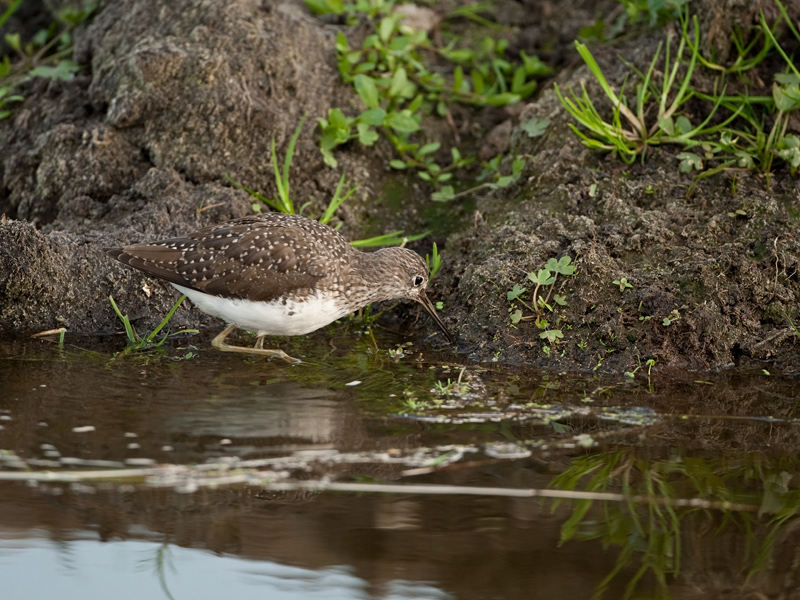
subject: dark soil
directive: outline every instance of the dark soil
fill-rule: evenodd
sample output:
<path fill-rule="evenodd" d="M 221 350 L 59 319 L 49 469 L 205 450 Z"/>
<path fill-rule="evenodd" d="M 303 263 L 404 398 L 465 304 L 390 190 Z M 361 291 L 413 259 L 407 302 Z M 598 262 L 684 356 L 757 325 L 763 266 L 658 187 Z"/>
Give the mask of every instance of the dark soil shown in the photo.
<path fill-rule="evenodd" d="M 72 82 L 35 79 L 19 91 L 26 97 L 0 125 L 0 312 L 0 330 L 5 335 L 62 327 L 79 334 L 120 329 L 107 298 L 111 294 L 143 329 L 157 324 L 175 300 L 174 290 L 104 257 L 101 247 L 172 236 L 250 213 L 251 198 L 228 184 L 225 177 L 274 196 L 270 142 L 275 137 L 281 161 L 290 136 L 304 114 L 309 115 L 291 168 L 292 194 L 298 205 L 311 199 L 313 213 L 326 204 L 343 169 L 360 190 L 340 212 L 344 234 L 354 238 L 402 228 L 411 231 L 448 220 L 436 234 L 446 260 L 430 294 L 445 303 L 444 318 L 458 338 L 458 349 L 473 358 L 568 369 L 632 370 L 652 358 L 658 366 L 714 370 L 754 360 L 769 361 L 768 369 L 800 371 L 800 344 L 791 323 L 799 323 L 800 189 L 797 178 L 779 170 L 769 178 L 742 172 L 721 174 L 703 181 L 688 195 L 692 177 L 678 173 L 677 149 L 665 148 L 628 167 L 617 158 L 588 150 L 568 127 L 569 119 L 549 85 L 529 104 L 504 110 L 456 112 L 466 145 L 486 145 L 528 158 L 524 175 L 514 187 L 433 209 L 419 180 L 394 179 L 387 167 L 391 153 L 385 144 L 363 152 L 356 145 L 337 154 L 341 170 L 326 168 L 315 144 L 312 123 L 335 105 L 351 115 L 360 109 L 357 97 L 338 79 L 334 35 L 344 26 L 313 17 L 300 2 L 225 2 L 119 0 L 100 8 L 91 21 L 76 32 L 74 59 L 85 68 Z M 556 77 L 562 89 L 585 82 L 593 98 L 602 97 L 575 56 L 572 43 L 581 27 L 616 9 L 617 4 L 528 2 L 500 2 L 500 19 L 515 26 L 511 48 L 540 56 L 564 69 Z M 577 274 L 556 284 L 568 303 L 547 317 L 565 336 L 546 354 L 539 330 L 530 319 L 512 327 L 506 294 L 515 285 L 532 288 L 525 274 L 543 267 L 548 258 L 566 256 L 576 260 Z M 617 47 L 593 50 L 609 80 L 620 85 L 627 69 L 618 56 L 645 69 L 663 32 L 647 32 Z M 715 32 L 708 44 L 721 44 L 718 31 L 752 16 L 728 12 L 725 3 L 714 3 L 726 18 L 704 6 Z M 529 138 L 518 126 L 533 116 L 552 120 L 543 138 Z M 180 308 L 174 326 L 217 325 L 194 309 Z M 613 281 L 623 277 L 633 286 L 623 291 Z M 447 237 L 456 221 L 465 224 Z"/>

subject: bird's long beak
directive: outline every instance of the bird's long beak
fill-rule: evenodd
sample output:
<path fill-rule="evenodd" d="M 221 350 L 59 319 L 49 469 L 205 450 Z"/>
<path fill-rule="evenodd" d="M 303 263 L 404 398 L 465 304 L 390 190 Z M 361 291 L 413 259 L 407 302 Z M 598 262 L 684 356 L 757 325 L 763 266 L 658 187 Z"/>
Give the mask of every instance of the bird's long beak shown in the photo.
<path fill-rule="evenodd" d="M 451 344 L 455 344 L 455 340 L 451 333 L 450 333 L 437 313 L 435 307 L 423 292 L 417 298 L 418 302 L 424 307 L 436 324 L 441 330 Z"/>

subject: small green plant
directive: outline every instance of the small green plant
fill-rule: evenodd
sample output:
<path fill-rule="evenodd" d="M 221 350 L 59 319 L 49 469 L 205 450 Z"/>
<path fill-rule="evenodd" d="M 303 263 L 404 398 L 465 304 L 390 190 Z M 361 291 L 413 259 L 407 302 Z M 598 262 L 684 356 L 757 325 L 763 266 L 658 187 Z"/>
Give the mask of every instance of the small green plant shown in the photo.
<path fill-rule="evenodd" d="M 421 412 L 430 408 L 429 403 L 419 400 L 414 397 L 408 397 L 403 400 L 403 407 L 406 412 L 412 413 L 416 413 Z"/>
<path fill-rule="evenodd" d="M 539 334 L 540 339 L 546 340 L 549 344 L 557 345 L 559 339 L 563 339 L 563 334 L 561 330 L 555 329 L 557 330 L 546 330 Z"/>
<path fill-rule="evenodd" d="M 632 284 L 630 284 L 626 278 L 623 277 L 619 279 L 611 282 L 619 287 L 620 292 L 624 292 L 633 288 Z"/>
<path fill-rule="evenodd" d="M 252 207 L 254 212 L 261 213 L 263 204 L 279 212 L 287 214 L 302 214 L 309 203 L 303 205 L 297 213 L 290 195 L 290 183 L 289 179 L 290 169 L 293 158 L 295 147 L 306 119 L 304 114 L 289 142 L 281 171 L 278 165 L 278 156 L 274 137 L 271 141 L 271 157 L 275 182 L 278 194 L 277 198 L 269 198 L 236 182 L 226 174 L 226 178 L 233 186 L 246 192 L 252 197 L 256 198 L 259 202 L 254 203 Z M 344 179 L 344 174 L 337 187 L 336 193 L 331 203 L 338 199 Z M 339 205 L 356 190 L 352 189 L 339 201 Z"/>
<path fill-rule="evenodd" d="M 437 381 L 434 383 L 434 387 L 431 391 L 439 395 L 461 395 L 469 390 L 468 384 L 457 381 L 452 381 L 449 377 L 446 383 L 443 381 Z"/>
<path fill-rule="evenodd" d="M 439 254 L 437 245 L 434 241 L 432 248 L 432 255 L 426 255 L 426 259 L 425 259 L 429 274 L 429 281 L 433 279 L 436 274 L 440 269 L 442 265 L 442 259 L 440 254 Z"/>
<path fill-rule="evenodd" d="M 290 193 L 289 174 L 296 144 L 305 120 L 305 115 L 291 137 L 283 163 L 283 168 L 279 169 L 276 147 L 274 137 L 272 141 L 272 161 L 276 186 L 278 193 L 278 198 L 270 198 L 235 181 L 227 173 L 225 176 L 231 185 L 246 192 L 258 201 L 253 203 L 252 207 L 255 213 L 260 213 L 264 205 L 286 214 L 297 214 L 302 215 L 311 204 L 311 201 L 304 204 L 296 212 Z M 366 239 L 351 241 L 351 245 L 355 247 L 366 247 L 402 245 L 425 237 L 429 232 L 407 236 L 403 236 L 403 230 L 396 231 Z M 355 187 L 345 191 L 345 174 L 340 178 L 333 196 L 326 209 L 318 220 L 324 224 L 329 224 L 339 206 L 349 198 L 359 188 Z M 335 229 L 340 228 L 340 223 Z"/>
<path fill-rule="evenodd" d="M 525 122 L 520 124 L 520 128 L 530 137 L 539 137 L 543 135 L 550 124 L 550 120 L 546 119 L 541 120 L 534 117 Z"/>
<path fill-rule="evenodd" d="M 432 200 L 444 202 L 456 199 L 476 192 L 481 189 L 500 189 L 508 187 L 519 179 L 525 166 L 526 162 L 524 156 L 516 156 L 512 162 L 510 175 L 502 175 L 500 167 L 502 156 L 499 155 L 482 164 L 484 168 L 477 178 L 478 181 L 482 181 L 490 177 L 494 178 L 492 182 L 485 181 L 476 186 L 467 189 L 456 193 L 452 185 L 443 185 L 439 191 L 435 192 L 431 195 Z"/>
<path fill-rule="evenodd" d="M 686 116 L 679 115 L 678 110 L 695 95 L 690 83 L 698 55 L 699 29 L 695 18 L 695 31 L 694 48 L 682 79 L 678 83 L 677 78 L 687 44 L 687 36 L 682 37 L 673 60 L 670 55 L 671 44 L 667 37 L 663 68 L 664 74 L 662 85 L 658 87 L 654 84 L 656 69 L 663 48 L 660 43 L 647 72 L 641 76 L 642 81 L 636 85 L 634 106 L 630 109 L 624 94 L 618 96 L 610 86 L 598 64 L 585 44 L 576 42 L 576 48 L 612 105 L 613 117 L 610 122 L 603 119 L 582 84 L 582 93 L 580 97 L 570 90 L 571 97 L 564 97 L 556 84 L 555 90 L 562 104 L 574 119 L 589 132 L 585 133 L 570 123 L 570 126 L 589 148 L 614 151 L 628 164 L 646 152 L 647 148 L 665 143 L 677 143 L 688 147 L 700 142 L 696 139 L 701 132 L 710 133 L 721 127 L 706 127 L 714 114 L 713 109 L 701 125 L 694 127 Z M 648 108 L 652 98 L 656 103 L 656 117 L 652 123 L 648 123 L 650 112 Z"/>
<path fill-rule="evenodd" d="M 553 257 L 547 261 L 544 268 L 534 272 L 528 273 L 527 278 L 536 285 L 531 293 L 531 300 L 529 304 L 522 297 L 528 290 L 517 284 L 505 295 L 511 304 L 509 310 L 512 326 L 516 326 L 523 320 L 535 319 L 535 324 L 541 331 L 538 337 L 550 345 L 543 346 L 543 350 L 548 357 L 551 351 L 551 346 L 557 346 L 564 336 L 562 330 L 551 326 L 550 322 L 544 318 L 545 310 L 552 313 L 555 305 L 567 306 L 566 296 L 554 293 L 556 281 L 559 275 L 566 276 L 571 276 L 575 274 L 576 268 L 570 257 L 566 256 L 557 260 Z M 514 302 L 518 302 L 534 314 L 524 317 L 521 309 L 515 307 Z M 547 294 L 543 296 L 543 288 L 547 288 Z M 562 317 L 557 320 L 556 325 L 562 321 Z"/>
<path fill-rule="evenodd" d="M 639 357 L 637 355 L 637 366 L 631 371 L 626 371 L 624 374 L 625 377 L 629 379 L 634 379 L 636 374 L 643 366 Z M 647 368 L 647 374 L 648 382 L 650 379 L 652 367 L 656 364 L 654 359 L 649 359 L 644 363 Z"/>
<path fill-rule="evenodd" d="M 612 23 L 608 24 L 602 19 L 597 20 L 593 25 L 582 28 L 579 33 L 580 37 L 587 39 L 594 38 L 603 41 L 611 40 L 625 33 L 632 27 L 639 26 L 643 24 L 648 27 L 652 27 L 669 22 L 679 17 L 682 9 L 691 0 L 618 0 L 624 9 Z"/>
<path fill-rule="evenodd" d="M 788 131 L 787 123 L 800 107 L 800 73 L 793 58 L 778 42 L 774 34 L 783 23 L 799 43 L 800 35 L 781 0 L 773 0 L 781 14 L 771 26 L 762 12 L 758 23 L 747 36 L 735 29 L 732 39 L 738 54 L 730 65 L 719 65 L 703 57 L 699 52 L 697 19 L 681 14 L 681 37 L 676 55 L 671 58 L 668 37 L 663 67 L 657 70 L 662 46 L 658 49 L 647 71 L 642 73 L 631 67 L 639 79 L 632 102 L 625 97 L 625 85 L 619 94 L 614 92 L 586 46 L 578 43 L 578 50 L 612 106 L 612 118 L 607 120 L 602 117 L 584 88 L 581 97 L 570 91 L 570 97 L 563 96 L 556 85 L 556 91 L 563 105 L 583 129 L 571 126 L 588 147 L 614 152 L 629 164 L 638 157 L 644 158 L 648 148 L 663 144 L 677 144 L 682 150 L 678 155 L 680 173 L 696 173 L 689 194 L 700 180 L 730 169 L 757 170 L 769 176 L 776 159 L 783 162 L 794 175 L 800 170 L 800 137 Z M 774 74 L 770 94 L 758 95 L 748 83 L 743 93 L 727 95 L 728 76 L 761 80 L 764 73 L 749 76 L 748 71 L 762 64 L 766 58 L 778 54 L 786 66 L 785 70 Z M 697 65 L 717 73 L 717 80 L 708 92 L 697 90 L 691 82 Z M 691 99 L 709 102 L 710 106 L 699 125 L 692 125 L 689 112 L 682 112 L 682 107 Z M 720 111 L 727 111 L 727 116 L 714 117 Z M 677 76 L 682 67 L 683 76 Z"/>
<path fill-rule="evenodd" d="M 528 280 L 535 284 L 531 297 L 531 302 L 527 303 L 522 297 L 528 290 L 516 284 L 507 294 L 507 299 L 511 302 L 517 301 L 535 314 L 523 317 L 520 309 L 512 313 L 512 323 L 515 325 L 522 320 L 535 319 L 538 327 L 546 326 L 547 322 L 543 320 L 545 310 L 553 313 L 553 306 L 551 302 L 565 307 L 567 303 L 565 295 L 554 294 L 554 285 L 559 275 L 570 276 L 575 274 L 576 268 L 570 257 L 565 256 L 557 260 L 553 257 L 547 261 L 544 268 L 527 274 Z M 543 297 L 541 293 L 543 287 L 547 288 L 547 294 Z"/>
<path fill-rule="evenodd" d="M 68 58 L 72 53 L 72 32 L 75 26 L 86 20 L 94 11 L 94 6 L 79 10 L 69 8 L 59 11 L 54 22 L 46 29 L 39 30 L 29 41 L 24 41 L 18 33 L 9 33 L 5 35 L 5 43 L 16 56 L 14 62 L 9 55 L 0 57 L 0 119 L 8 118 L 10 111 L 2 108 L 9 103 L 23 101 L 23 96 L 11 93 L 21 84 L 36 77 L 42 77 L 67 81 L 71 80 L 80 69 L 78 65 Z M 23 0 L 14 0 L 0 16 L 0 27 L 20 8 Z"/>
<path fill-rule="evenodd" d="M 462 156 L 457 147 L 441 152 L 441 142 L 424 140 L 421 122 L 427 115 L 452 119 L 450 107 L 454 102 L 478 106 L 501 106 L 517 102 L 531 95 L 537 87 L 536 77 L 548 74 L 552 70 L 536 57 L 520 53 L 517 66 L 506 58 L 507 40 L 484 37 L 473 47 L 458 47 L 456 38 L 443 46 L 435 45 L 424 30 L 415 30 L 403 24 L 404 15 L 395 9 L 396 0 L 358 0 L 352 3 L 335 0 L 307 0 L 306 5 L 319 14 L 345 14 L 349 25 L 367 24 L 372 28 L 359 47 L 352 47 L 344 32 L 336 37 L 339 71 L 343 80 L 352 85 L 366 108 L 358 116 L 348 117 L 338 108 L 330 109 L 326 118 L 318 119 L 321 132 L 320 147 L 326 164 L 336 168 L 335 148 L 355 140 L 365 146 L 372 146 L 382 135 L 392 143 L 398 156 L 389 165 L 398 170 L 410 169 L 438 189 L 452 179 L 454 172 L 470 164 L 475 158 Z M 486 23 L 473 5 L 456 8 L 442 19 L 462 17 Z M 529 135 L 540 135 L 544 127 L 538 123 L 531 123 Z M 444 164 L 442 154 L 450 156 L 449 164 Z M 453 193 L 451 188 L 440 200 Z M 431 60 L 439 61 L 436 65 L 430 65 Z"/>
<path fill-rule="evenodd" d="M 128 342 L 128 344 L 122 354 L 148 349 L 161 347 L 169 336 L 174 334 L 167 333 L 156 341 L 157 336 L 167 324 L 186 297 L 182 295 L 168 312 L 164 318 L 156 328 L 145 336 L 141 338 L 136 332 L 127 315 L 123 315 L 117 305 L 112 296 L 109 296 L 109 300 L 115 313 L 123 324 Z M 177 333 L 197 333 L 197 330 L 191 329 L 175 332 Z"/>
<path fill-rule="evenodd" d="M 678 309 L 673 309 L 669 315 L 663 319 L 662 323 L 665 327 L 670 325 L 675 322 L 681 319 L 681 316 Z"/>
<path fill-rule="evenodd" d="M 10 102 L 19 102 L 25 99 L 19 95 L 8 95 L 12 91 L 12 87 L 0 87 L 0 120 L 8 117 L 12 112 L 3 108 Z"/>

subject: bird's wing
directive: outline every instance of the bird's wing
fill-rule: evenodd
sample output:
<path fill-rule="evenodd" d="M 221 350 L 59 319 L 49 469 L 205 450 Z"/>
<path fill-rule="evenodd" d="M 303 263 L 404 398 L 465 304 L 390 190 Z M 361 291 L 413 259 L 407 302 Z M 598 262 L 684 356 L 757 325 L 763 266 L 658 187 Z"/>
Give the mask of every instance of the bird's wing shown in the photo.
<path fill-rule="evenodd" d="M 349 245 L 342 237 L 321 225 L 307 220 L 299 222 L 247 217 L 235 221 L 202 229 L 186 237 L 105 250 L 109 255 L 124 263 L 172 283 L 222 297 L 240 298 L 255 301 L 269 301 L 287 293 L 313 290 L 335 263 L 343 260 L 349 250 Z M 325 235 L 323 244 L 316 233 L 323 231 Z"/>

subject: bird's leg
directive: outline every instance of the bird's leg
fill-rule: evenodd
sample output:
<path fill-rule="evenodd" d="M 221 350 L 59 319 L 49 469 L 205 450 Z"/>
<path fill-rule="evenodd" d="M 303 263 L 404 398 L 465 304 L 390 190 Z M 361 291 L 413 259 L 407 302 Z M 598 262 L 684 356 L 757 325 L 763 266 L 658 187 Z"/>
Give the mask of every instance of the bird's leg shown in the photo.
<path fill-rule="evenodd" d="M 224 342 L 224 341 L 236 327 L 235 325 L 230 325 L 213 339 L 211 343 L 213 347 L 221 351 L 234 352 L 263 355 L 272 358 L 279 358 L 291 364 L 298 364 L 302 362 L 298 359 L 291 357 L 281 350 L 277 349 L 263 349 L 263 336 L 259 336 L 257 340 L 254 348 L 245 347 L 230 345 Z"/>

